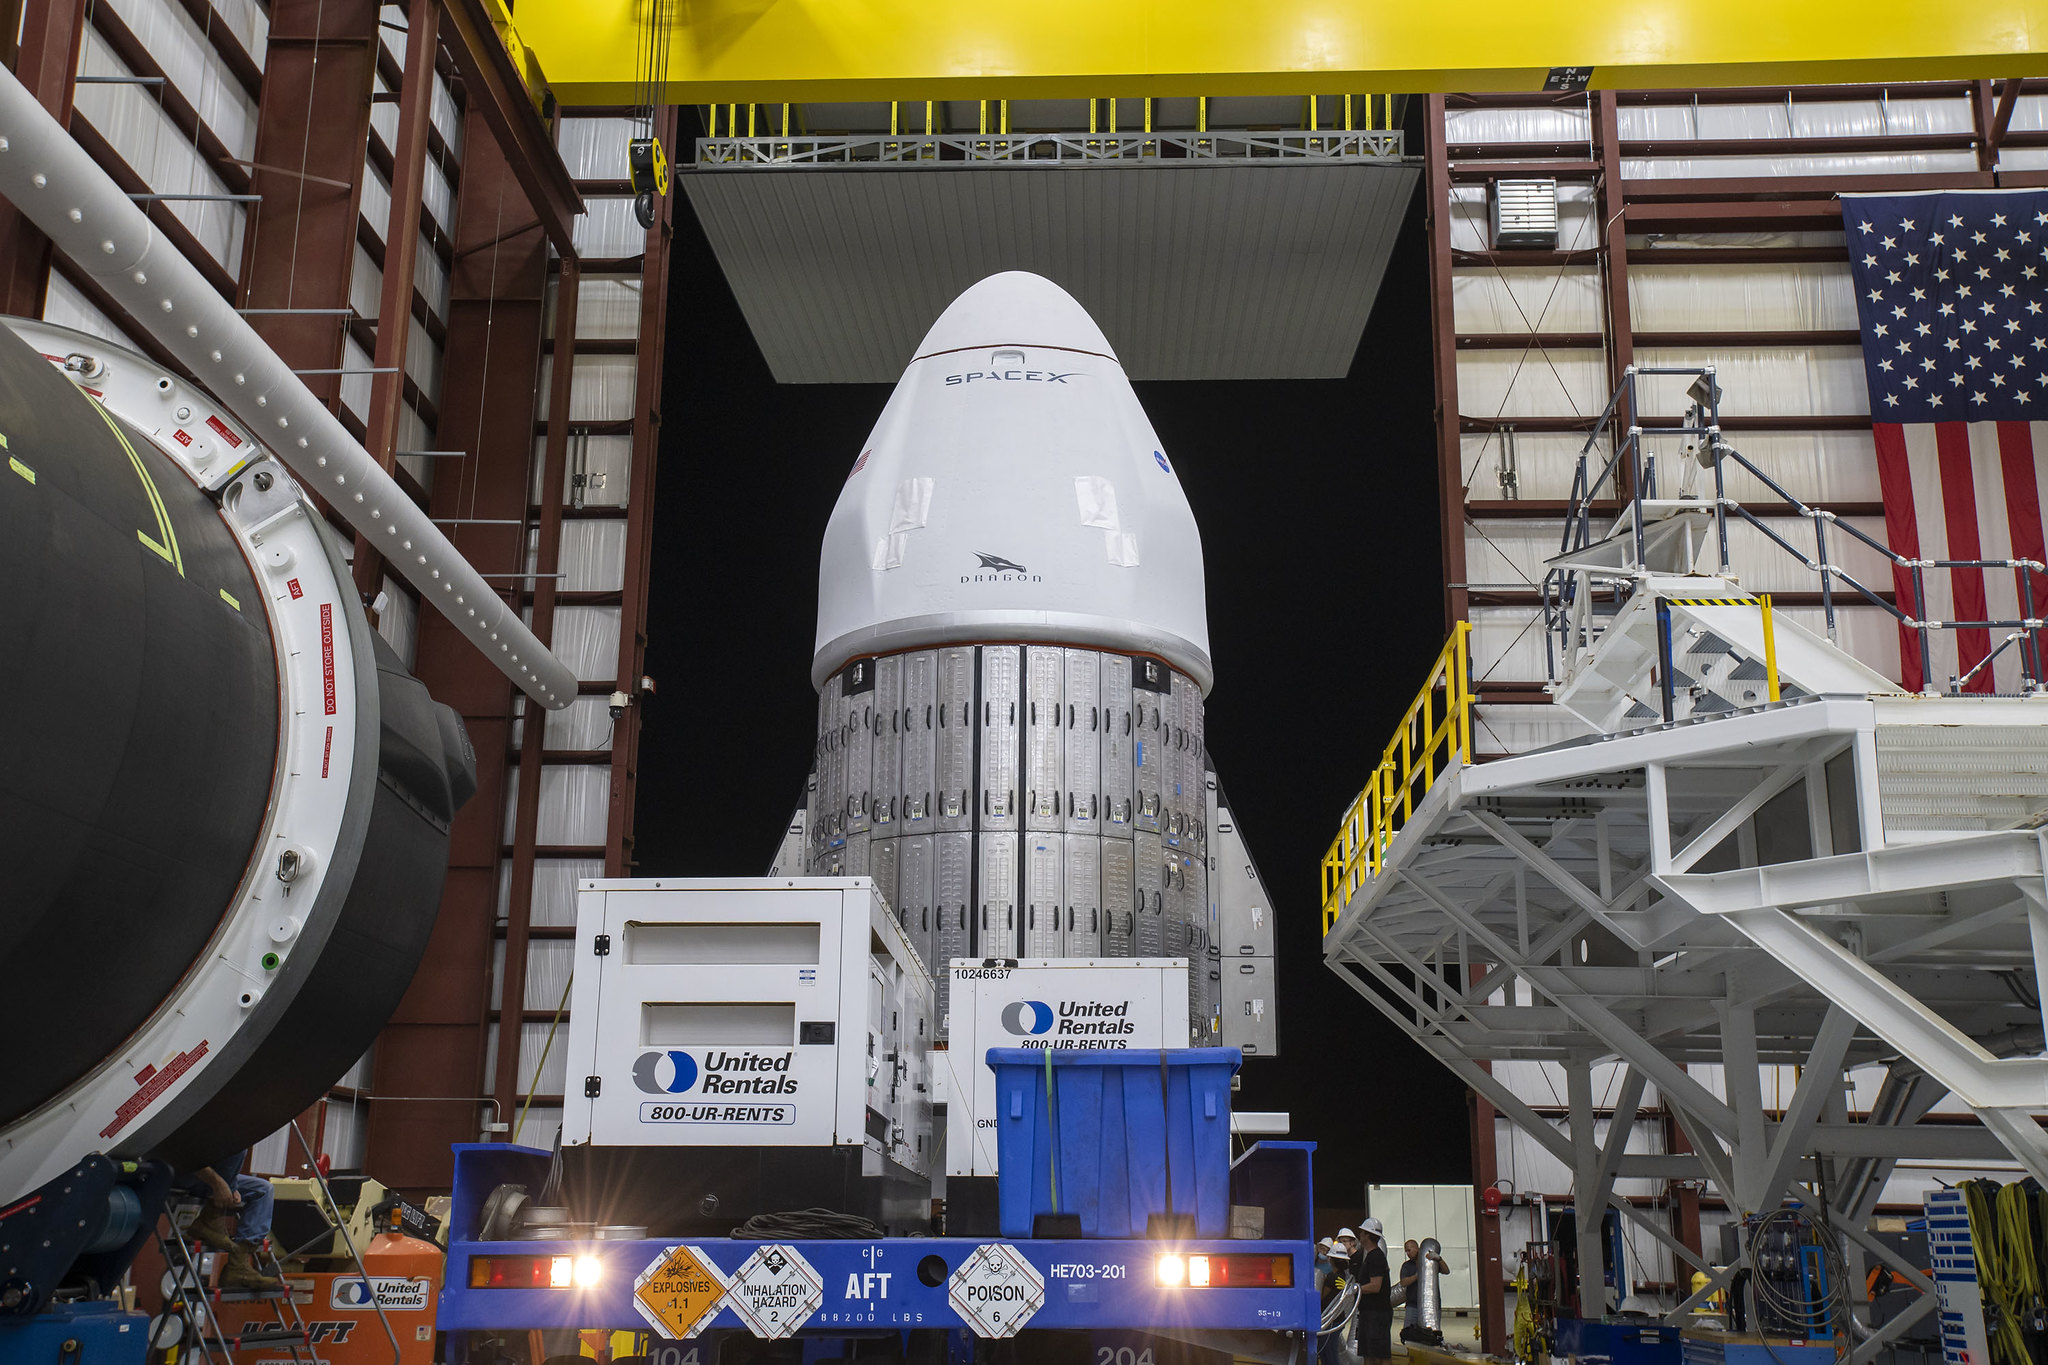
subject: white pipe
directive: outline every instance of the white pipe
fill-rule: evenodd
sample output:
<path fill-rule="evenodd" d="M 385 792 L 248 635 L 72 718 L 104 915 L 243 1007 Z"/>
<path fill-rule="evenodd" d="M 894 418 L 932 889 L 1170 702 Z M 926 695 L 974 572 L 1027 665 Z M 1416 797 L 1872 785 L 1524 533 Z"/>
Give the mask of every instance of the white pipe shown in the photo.
<path fill-rule="evenodd" d="M 9 71 L 0 68 L 0 193 L 27 217 L 280 456 L 310 491 L 316 491 L 440 612 L 531 698 L 550 709 L 565 708 L 577 695 L 577 678 L 537 638 L 348 431 Z"/>

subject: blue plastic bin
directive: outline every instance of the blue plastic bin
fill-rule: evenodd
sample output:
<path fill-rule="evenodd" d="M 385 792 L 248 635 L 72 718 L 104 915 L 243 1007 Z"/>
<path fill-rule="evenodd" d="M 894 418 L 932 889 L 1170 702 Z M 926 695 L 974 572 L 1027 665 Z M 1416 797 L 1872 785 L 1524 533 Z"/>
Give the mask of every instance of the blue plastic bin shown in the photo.
<path fill-rule="evenodd" d="M 1003 1237 L 1030 1238 L 1036 1214 L 1078 1214 L 1083 1236 L 1109 1238 L 1143 1237 L 1152 1213 L 1193 1214 L 1198 1237 L 1227 1236 L 1230 1168 L 1229 1127 L 1231 1078 L 1242 1062 L 1238 1048 L 1101 1051 L 991 1048 L 986 1059 L 996 1076 L 999 1225 Z M 1170 1165 L 1172 1205 L 1167 1204 Z"/>

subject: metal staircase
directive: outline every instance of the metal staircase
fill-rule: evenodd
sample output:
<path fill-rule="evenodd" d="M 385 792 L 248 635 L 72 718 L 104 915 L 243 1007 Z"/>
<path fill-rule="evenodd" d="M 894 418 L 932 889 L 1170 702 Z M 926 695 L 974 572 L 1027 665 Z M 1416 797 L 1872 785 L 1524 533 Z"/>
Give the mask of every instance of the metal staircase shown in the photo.
<path fill-rule="evenodd" d="M 295 1363 L 313 1365 L 308 1330 L 292 1290 L 227 1290 L 210 1285 L 205 1263 L 207 1254 L 185 1235 L 185 1227 L 200 1208 L 196 1202 L 166 1209 L 156 1229 L 156 1243 L 166 1266 L 164 1310 L 159 1324 L 175 1318 L 179 1323 L 174 1340 L 163 1340 L 153 1323 L 152 1346 L 176 1347 L 210 1365 L 234 1365 L 238 1351 L 285 1349 Z M 230 1331 L 217 1314 L 221 1303 L 262 1302 L 274 1312 L 274 1321 Z M 272 1248 L 267 1242 L 258 1252 L 258 1266 L 271 1276 L 283 1277 Z"/>

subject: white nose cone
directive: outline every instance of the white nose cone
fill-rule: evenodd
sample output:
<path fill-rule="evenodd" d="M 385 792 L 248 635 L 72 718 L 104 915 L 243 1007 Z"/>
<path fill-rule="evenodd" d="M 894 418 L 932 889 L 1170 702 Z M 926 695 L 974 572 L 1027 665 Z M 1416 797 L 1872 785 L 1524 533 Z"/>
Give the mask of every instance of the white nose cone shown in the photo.
<path fill-rule="evenodd" d="M 1010 641 L 1051 642 L 1160 656 L 1208 689 L 1211 683 L 1202 553 L 1196 524 L 1173 468 L 1101 330 L 1070 295 L 1038 275 L 1009 271 L 984 280 L 964 292 L 935 323 L 889 399 L 837 502 L 824 539 L 813 682 L 819 686 L 852 658 L 951 643 Z"/>

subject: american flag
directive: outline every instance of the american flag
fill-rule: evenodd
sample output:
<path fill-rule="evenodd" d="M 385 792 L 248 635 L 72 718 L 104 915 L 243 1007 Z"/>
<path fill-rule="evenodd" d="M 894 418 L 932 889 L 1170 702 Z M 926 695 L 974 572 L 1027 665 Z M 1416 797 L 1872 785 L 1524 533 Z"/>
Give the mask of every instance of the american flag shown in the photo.
<path fill-rule="evenodd" d="M 2045 560 L 2040 461 L 2048 449 L 2048 191 L 2027 190 L 1841 196 L 1857 302 L 1889 547 L 1897 554 L 1925 560 Z M 2022 613 L 2017 578 L 2010 569 L 1923 570 L 1928 620 L 1978 621 L 2041 617 L 2048 608 L 2048 576 L 2032 574 L 2028 607 Z M 1933 632 L 1931 683 L 1940 688 L 1977 665 L 2014 632 L 2007 626 Z M 2014 643 L 1970 680 L 1970 692 L 2013 691 L 2019 687 L 2022 643 Z M 1917 691 L 1923 684 L 1918 634 L 1901 630 L 1902 683 Z M 1917 609 L 1911 573 L 1894 568 L 1898 606 L 1910 616 Z"/>

